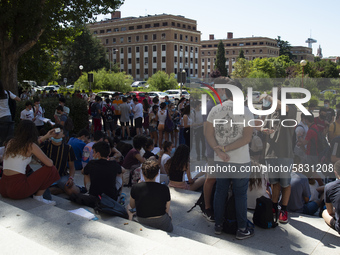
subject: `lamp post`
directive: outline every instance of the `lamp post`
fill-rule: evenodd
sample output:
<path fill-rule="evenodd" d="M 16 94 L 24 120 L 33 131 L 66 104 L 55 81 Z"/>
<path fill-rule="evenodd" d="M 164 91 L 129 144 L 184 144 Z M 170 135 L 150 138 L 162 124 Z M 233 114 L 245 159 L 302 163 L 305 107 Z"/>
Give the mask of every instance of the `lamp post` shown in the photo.
<path fill-rule="evenodd" d="M 79 66 L 80 72 L 80 76 L 82 76 L 83 65 L 81 65 Z"/>
<path fill-rule="evenodd" d="M 181 79 L 182 83 L 181 81 L 180 92 L 180 98 L 182 98 L 182 87 L 184 84 L 184 80 L 186 80 L 186 72 L 183 68 L 181 75 Z"/>
<path fill-rule="evenodd" d="M 118 50 L 116 49 L 112 49 L 111 47 L 111 54 L 110 52 L 111 57 L 111 61 L 109 58 L 110 64 L 110 74 L 111 72 L 111 67 L 113 60 L 113 54 L 117 55 L 116 54 L 117 51 L 118 53 Z M 116 61 L 116 58 L 115 59 Z"/>

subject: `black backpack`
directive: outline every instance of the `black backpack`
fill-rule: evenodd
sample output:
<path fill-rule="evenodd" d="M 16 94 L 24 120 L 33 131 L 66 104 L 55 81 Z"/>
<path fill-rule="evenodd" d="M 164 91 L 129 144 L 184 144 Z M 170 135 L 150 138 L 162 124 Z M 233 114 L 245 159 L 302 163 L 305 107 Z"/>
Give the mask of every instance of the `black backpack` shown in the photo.
<path fill-rule="evenodd" d="M 126 210 L 124 206 L 123 206 L 119 203 L 110 197 L 103 193 L 100 197 L 99 195 L 99 200 L 97 201 L 96 202 L 95 208 L 94 208 L 96 212 L 101 212 L 105 213 L 109 215 L 122 217 L 123 218 L 128 219 L 128 215 Z"/>
<path fill-rule="evenodd" d="M 105 120 L 108 122 L 112 122 L 114 117 L 114 112 L 113 114 L 112 106 L 107 106 L 105 113 L 104 112 Z"/>
<path fill-rule="evenodd" d="M 10 93 L 7 89 L 8 103 L 9 107 L 12 118 L 12 121 L 14 121 L 16 112 L 16 101 L 10 97 Z"/>
<path fill-rule="evenodd" d="M 199 206 L 202 212 L 206 211 L 205 210 L 205 203 L 203 189 L 201 194 L 199 198 L 192 208 L 187 211 L 187 213 L 191 212 L 196 206 Z M 215 183 L 212 190 L 211 197 L 211 205 L 213 205 L 215 191 L 216 189 L 216 183 Z M 213 210 L 213 206 L 211 206 L 211 210 Z"/>
<path fill-rule="evenodd" d="M 272 200 L 263 196 L 260 196 L 262 197 L 256 199 L 256 207 L 253 216 L 253 221 L 255 225 L 265 229 L 274 228 L 278 225 L 277 220 L 276 218 L 274 222 L 273 209 L 272 211 L 273 205 Z"/>
<path fill-rule="evenodd" d="M 225 208 L 223 226 L 223 232 L 230 234 L 236 234 L 238 227 L 236 215 L 235 198 L 234 194 L 226 201 Z"/>

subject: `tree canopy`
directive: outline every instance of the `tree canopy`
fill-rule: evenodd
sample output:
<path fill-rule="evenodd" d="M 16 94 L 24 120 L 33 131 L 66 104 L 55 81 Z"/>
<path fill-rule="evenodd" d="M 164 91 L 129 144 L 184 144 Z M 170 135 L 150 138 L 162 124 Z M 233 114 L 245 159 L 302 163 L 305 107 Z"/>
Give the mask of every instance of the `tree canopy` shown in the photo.
<path fill-rule="evenodd" d="M 217 53 L 216 56 L 215 69 L 217 69 L 221 74 L 221 76 L 227 76 L 228 74 L 228 72 L 226 66 L 226 61 L 224 45 L 222 41 L 220 41 L 218 45 Z"/>
<path fill-rule="evenodd" d="M 294 57 L 292 53 L 291 52 L 291 46 L 289 42 L 287 41 L 281 40 L 281 38 L 279 35 L 277 39 L 276 38 L 277 44 L 277 45 L 279 48 L 279 56 L 285 55 L 289 57 L 289 59 L 293 60 L 293 56 Z"/>
<path fill-rule="evenodd" d="M 177 79 L 175 78 L 175 74 L 173 73 L 172 72 L 169 76 L 166 72 L 162 71 L 158 71 L 150 77 L 147 81 L 147 82 L 152 90 L 162 91 L 170 89 L 177 89 L 178 87 Z"/>
<path fill-rule="evenodd" d="M 38 41 L 42 39 L 46 40 L 46 44 L 55 45 L 62 42 L 74 33 L 73 29 L 67 29 L 79 24 L 84 24 L 94 20 L 94 15 L 103 14 L 107 14 L 120 6 L 124 0 L 68 0 L 64 1 L 58 0 L 32 0 L 28 1 L 22 0 L 9 0 L 5 1 L 0 1 L 0 43 L 1 65 L 1 78 L 5 88 L 17 92 L 17 71 L 19 59 L 22 55 L 33 47 Z"/>

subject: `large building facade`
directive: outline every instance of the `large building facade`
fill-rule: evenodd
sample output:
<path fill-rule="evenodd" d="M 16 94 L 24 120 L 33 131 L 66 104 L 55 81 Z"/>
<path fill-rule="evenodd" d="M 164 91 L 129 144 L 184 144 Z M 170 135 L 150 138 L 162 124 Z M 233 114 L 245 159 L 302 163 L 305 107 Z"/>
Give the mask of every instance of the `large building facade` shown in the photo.
<path fill-rule="evenodd" d="M 222 39 L 215 40 L 213 35 L 209 35 L 209 40 L 201 41 L 201 51 L 200 58 L 201 64 L 200 77 L 204 78 L 209 77 L 210 73 L 214 70 L 214 66 L 216 59 L 216 54 L 218 45 L 220 41 L 222 41 L 225 49 L 226 65 L 229 75 L 234 71 L 234 65 L 236 62 L 239 55 L 241 48 L 244 52 L 244 55 L 247 60 L 253 60 L 256 58 L 260 58 L 279 57 L 279 48 L 277 47 L 277 43 L 275 39 L 264 37 L 235 38 L 233 38 L 233 33 L 229 32 L 227 34 L 227 39 Z"/>
<path fill-rule="evenodd" d="M 111 19 L 87 25 L 93 34 L 102 41 L 107 50 L 109 59 L 114 63 L 119 62 L 121 70 L 131 75 L 137 80 L 147 79 L 155 73 L 160 70 L 164 71 L 169 74 L 174 73 L 176 74 L 184 69 L 189 77 L 199 77 L 199 72 L 200 33 L 197 29 L 197 22 L 182 16 L 177 16 L 165 14 L 159 15 L 150 15 L 138 18 L 134 17 L 121 18 L 120 12 L 116 11 L 112 15 Z"/>

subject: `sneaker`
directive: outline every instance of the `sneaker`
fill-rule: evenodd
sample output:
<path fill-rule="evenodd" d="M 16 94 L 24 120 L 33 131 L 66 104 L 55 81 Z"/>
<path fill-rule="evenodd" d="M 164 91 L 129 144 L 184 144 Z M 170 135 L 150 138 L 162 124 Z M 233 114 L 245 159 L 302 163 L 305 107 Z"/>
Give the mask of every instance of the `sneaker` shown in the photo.
<path fill-rule="evenodd" d="M 217 235 L 221 235 L 222 233 L 222 229 L 224 228 L 220 225 L 216 225 L 215 228 L 215 234 Z"/>
<path fill-rule="evenodd" d="M 249 228 L 248 227 L 243 231 L 239 229 L 237 231 L 236 235 L 236 239 L 241 240 L 252 237 L 253 235 L 254 237 L 254 230 L 255 229 Z"/>
<path fill-rule="evenodd" d="M 41 196 L 35 196 L 34 194 L 33 199 L 34 199 L 38 201 L 42 202 L 48 205 L 54 206 L 56 205 L 56 201 L 51 200 L 47 200 L 45 199 Z"/>
<path fill-rule="evenodd" d="M 208 209 L 205 209 L 204 213 L 203 211 L 203 215 L 208 221 L 213 222 L 215 221 L 213 212 L 212 211 L 209 207 Z"/>
<path fill-rule="evenodd" d="M 281 210 L 280 213 L 279 218 L 279 222 L 282 223 L 288 223 L 288 212 L 286 211 Z"/>

